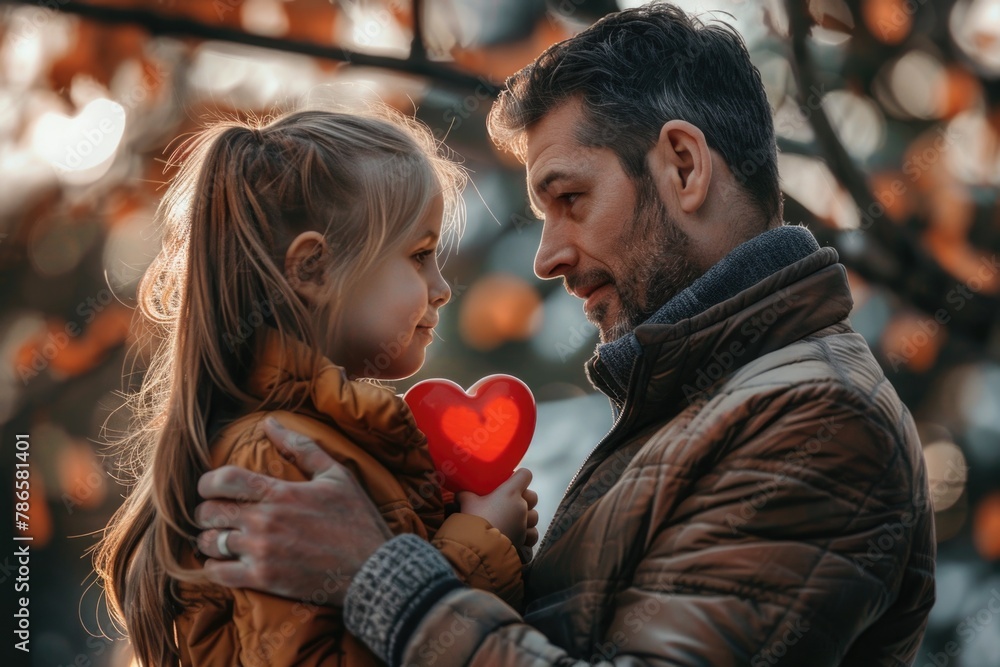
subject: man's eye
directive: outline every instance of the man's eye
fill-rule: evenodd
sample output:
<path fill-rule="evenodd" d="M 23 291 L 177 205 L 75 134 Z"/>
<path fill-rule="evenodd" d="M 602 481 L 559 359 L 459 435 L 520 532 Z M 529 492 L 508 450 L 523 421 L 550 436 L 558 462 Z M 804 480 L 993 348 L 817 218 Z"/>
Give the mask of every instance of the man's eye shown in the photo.
<path fill-rule="evenodd" d="M 569 204 L 573 204 L 576 200 L 579 197 L 580 193 L 565 193 L 560 195 L 559 195 L 558 199 L 563 201 Z"/>

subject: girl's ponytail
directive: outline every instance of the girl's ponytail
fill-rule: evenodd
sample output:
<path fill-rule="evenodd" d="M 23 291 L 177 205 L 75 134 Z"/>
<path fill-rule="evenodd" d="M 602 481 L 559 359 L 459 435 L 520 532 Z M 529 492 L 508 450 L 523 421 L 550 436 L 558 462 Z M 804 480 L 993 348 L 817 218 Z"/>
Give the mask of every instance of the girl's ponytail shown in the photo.
<path fill-rule="evenodd" d="M 265 189 L 271 172 L 260 133 L 241 126 L 223 126 L 209 131 L 190 147 L 184 165 L 197 165 L 197 170 L 182 167 L 174 186 L 161 205 L 161 212 L 176 214 L 185 208 L 187 224 L 168 232 L 163 251 L 144 276 L 139 288 L 141 309 L 167 333 L 151 364 L 141 391 L 133 400 L 139 423 L 149 415 L 148 424 L 124 443 L 138 455 L 130 458 L 140 471 L 137 484 L 109 524 L 95 557 L 97 570 L 104 580 L 114 619 L 128 628 L 133 650 L 142 665 L 174 664 L 178 657 L 172 626 L 179 607 L 178 582 L 205 583 L 201 571 L 181 561 L 192 548 L 198 531 L 192 513 L 199 500 L 196 491 L 199 477 L 211 468 L 208 427 L 212 416 L 250 410 L 256 400 L 242 389 L 254 355 L 255 335 L 265 324 L 299 340 L 312 341 L 309 314 L 291 290 L 273 256 L 279 241 L 266 221 L 276 214 Z"/>

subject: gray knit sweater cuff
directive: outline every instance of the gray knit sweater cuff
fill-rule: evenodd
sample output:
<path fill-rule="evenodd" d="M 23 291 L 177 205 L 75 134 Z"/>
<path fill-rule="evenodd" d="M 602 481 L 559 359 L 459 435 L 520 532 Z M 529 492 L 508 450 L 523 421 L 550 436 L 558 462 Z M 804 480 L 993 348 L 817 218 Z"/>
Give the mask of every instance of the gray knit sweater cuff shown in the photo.
<path fill-rule="evenodd" d="M 447 560 L 429 543 L 413 535 L 405 534 L 396 537 L 385 543 L 366 561 L 349 586 L 345 602 L 344 619 L 348 630 L 367 645 L 374 653 L 389 665 L 399 665 L 407 641 L 421 619 L 435 602 L 448 592 L 461 585 Z"/>

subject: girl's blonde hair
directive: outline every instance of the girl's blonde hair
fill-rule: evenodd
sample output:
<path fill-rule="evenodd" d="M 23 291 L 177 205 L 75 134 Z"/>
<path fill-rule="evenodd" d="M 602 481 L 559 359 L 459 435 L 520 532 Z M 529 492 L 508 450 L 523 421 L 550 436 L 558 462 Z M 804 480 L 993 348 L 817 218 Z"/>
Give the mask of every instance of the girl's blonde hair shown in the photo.
<path fill-rule="evenodd" d="M 198 531 L 193 518 L 199 476 L 211 468 L 207 426 L 212 415 L 264 407 L 295 409 L 287 397 L 271 395 L 259 402 L 244 391 L 258 336 L 267 325 L 278 330 L 281 340 L 297 339 L 315 351 L 314 368 L 318 367 L 326 341 L 341 314 L 337 309 L 341 297 L 386 253 L 401 244 L 438 195 L 444 198 L 443 234 L 453 238 L 462 231 L 464 171 L 444 156 L 427 127 L 386 108 L 376 112 L 299 111 L 259 124 L 229 121 L 215 125 L 180 147 L 171 159 L 180 168 L 156 212 L 163 229 L 163 248 L 139 282 L 139 307 L 157 344 L 140 391 L 128 398 L 135 424 L 121 443 L 135 487 L 110 522 L 95 553 L 95 569 L 103 582 L 113 619 L 127 628 L 136 657 L 145 665 L 175 664 L 178 654 L 172 626 L 179 606 L 179 582 L 204 583 L 202 572 L 184 567 L 180 559 L 192 548 Z M 285 280 L 285 252 L 296 235 L 309 230 L 323 233 L 331 249 L 313 266 L 331 286 L 327 312 L 311 313 Z"/>

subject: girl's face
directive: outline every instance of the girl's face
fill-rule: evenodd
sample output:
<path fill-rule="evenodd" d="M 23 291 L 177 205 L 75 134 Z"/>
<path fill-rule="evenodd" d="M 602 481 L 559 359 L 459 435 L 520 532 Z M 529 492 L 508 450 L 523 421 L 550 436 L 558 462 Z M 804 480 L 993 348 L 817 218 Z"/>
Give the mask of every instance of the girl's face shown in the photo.
<path fill-rule="evenodd" d="M 341 324 L 329 355 L 331 360 L 345 367 L 349 377 L 396 379 L 408 377 L 418 371 L 424 362 L 426 346 L 431 343 L 433 330 L 439 319 L 438 310 L 450 300 L 451 291 L 441 274 L 437 261 L 437 248 L 441 232 L 443 201 L 439 195 L 433 201 L 423 219 L 416 225 L 403 245 L 393 250 L 364 276 L 346 297 L 340 310 Z"/>

